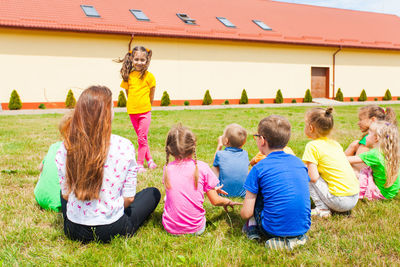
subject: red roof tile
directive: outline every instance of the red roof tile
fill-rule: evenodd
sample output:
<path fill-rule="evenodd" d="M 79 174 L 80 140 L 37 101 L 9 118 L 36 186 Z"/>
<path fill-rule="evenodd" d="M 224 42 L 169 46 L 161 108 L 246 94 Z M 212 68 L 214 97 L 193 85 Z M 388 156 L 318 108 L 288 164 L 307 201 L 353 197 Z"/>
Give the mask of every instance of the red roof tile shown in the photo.
<path fill-rule="evenodd" d="M 192 38 L 219 39 L 315 45 L 371 48 L 400 50 L 400 18 L 394 15 L 383 14 L 278 2 L 267 0 L 160 0 L 120 0 L 116 1 L 102 0 L 77 0 L 59 1 L 37 0 L 2 0 L 0 7 L 0 26 L 9 27 L 91 32 L 156 36 Z M 101 17 L 87 17 L 79 5 L 93 5 Z M 150 21 L 137 21 L 128 9 L 140 9 L 149 17 Z M 197 25 L 186 25 L 175 13 L 187 13 L 191 18 L 196 20 Z M 273 31 L 264 31 L 251 20 L 263 20 Z M 216 17 L 225 17 L 234 24 L 237 28 L 229 28 L 223 25 Z"/>

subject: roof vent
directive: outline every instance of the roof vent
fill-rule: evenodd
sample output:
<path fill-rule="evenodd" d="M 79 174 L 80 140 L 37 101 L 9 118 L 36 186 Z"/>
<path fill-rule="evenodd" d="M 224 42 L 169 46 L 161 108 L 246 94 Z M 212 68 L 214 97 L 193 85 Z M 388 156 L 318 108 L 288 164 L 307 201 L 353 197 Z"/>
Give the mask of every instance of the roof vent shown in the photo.
<path fill-rule="evenodd" d="M 143 13 L 144 12 L 140 10 L 130 9 L 130 11 L 138 21 L 150 21 L 150 19 Z"/>
<path fill-rule="evenodd" d="M 223 17 L 216 17 L 217 19 L 227 27 L 234 28 L 236 28 L 236 26 L 227 19 Z"/>
<path fill-rule="evenodd" d="M 272 30 L 272 28 L 271 28 L 262 21 L 258 20 L 252 20 L 254 23 L 264 30 Z"/>
<path fill-rule="evenodd" d="M 100 17 L 99 13 L 96 10 L 93 6 L 84 5 L 80 5 L 80 6 L 88 18 L 89 17 Z"/>
<path fill-rule="evenodd" d="M 187 14 L 182 13 L 178 13 L 176 14 L 185 24 L 196 25 L 196 20 L 190 18 Z"/>

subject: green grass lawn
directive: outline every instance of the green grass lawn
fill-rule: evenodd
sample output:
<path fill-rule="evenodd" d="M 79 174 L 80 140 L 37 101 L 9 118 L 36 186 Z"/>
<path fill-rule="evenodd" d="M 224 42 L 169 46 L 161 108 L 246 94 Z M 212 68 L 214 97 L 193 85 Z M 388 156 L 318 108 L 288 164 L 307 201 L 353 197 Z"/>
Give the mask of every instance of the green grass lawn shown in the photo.
<path fill-rule="evenodd" d="M 371 265 L 400 265 L 400 196 L 391 201 L 372 202 L 360 201 L 354 209 L 350 217 L 336 215 L 328 219 L 312 219 L 312 225 L 308 234 L 310 239 L 306 245 L 293 251 L 268 251 L 263 245 L 246 239 L 241 232 L 242 222 L 237 208 L 232 212 L 227 213 L 220 207 L 213 207 L 206 199 L 205 203 L 207 222 L 207 227 L 203 236 L 173 236 L 166 233 L 161 224 L 163 205 L 162 201 L 147 223 L 131 238 L 116 238 L 110 244 L 92 243 L 85 245 L 68 240 L 64 234 L 61 214 L 43 210 L 37 205 L 34 199 L 33 191 L 39 175 L 38 166 L 45 155 L 50 144 L 60 139 L 57 126 L 62 115 L 20 115 L 18 116 L 0 116 L 0 266 L 27 265 L 142 265 L 238 266 L 263 265 Z M 198 139 L 197 155 L 199 159 L 211 165 L 218 138 L 227 124 L 235 122 L 240 124 L 248 130 L 249 136 L 244 148 L 252 158 L 256 153 L 258 148 L 250 135 L 256 131 L 259 120 L 271 114 L 278 114 L 287 117 L 292 125 L 292 135 L 289 145 L 300 158 L 308 141 L 303 132 L 305 107 L 282 108 L 163 111 L 153 111 L 149 136 L 150 148 L 156 163 L 161 167 L 138 176 L 138 190 L 152 185 L 160 189 L 163 199 L 164 189 L 161 182 L 162 174 L 162 166 L 165 162 L 164 146 L 166 135 L 172 125 L 181 122 L 195 133 Z M 360 137 L 360 132 L 357 126 L 358 107 L 352 106 L 335 107 L 335 129 L 331 136 L 345 147 L 353 140 Z M 127 115 L 123 113 L 117 113 L 113 122 L 113 133 L 129 138 L 137 148 L 136 136 Z M 400 105 L 392 105 L 398 115 L 400 113 Z"/>

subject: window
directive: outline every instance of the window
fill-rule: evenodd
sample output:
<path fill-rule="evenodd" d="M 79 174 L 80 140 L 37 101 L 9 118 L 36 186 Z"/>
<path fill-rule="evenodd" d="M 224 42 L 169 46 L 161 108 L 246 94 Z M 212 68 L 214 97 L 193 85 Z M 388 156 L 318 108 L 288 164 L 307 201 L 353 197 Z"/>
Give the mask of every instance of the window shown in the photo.
<path fill-rule="evenodd" d="M 150 19 L 140 10 L 130 9 L 130 12 L 134 15 L 137 20 L 142 21 L 150 21 Z"/>
<path fill-rule="evenodd" d="M 176 14 L 184 23 L 192 25 L 196 25 L 196 21 L 195 20 L 190 18 L 187 14 L 182 13 L 178 13 Z"/>
<path fill-rule="evenodd" d="M 261 28 L 264 30 L 272 30 L 272 28 L 271 28 L 263 22 L 259 20 L 251 20 Z"/>
<path fill-rule="evenodd" d="M 86 16 L 91 17 L 100 17 L 100 16 L 96 10 L 93 6 L 81 5 L 82 10 L 83 10 L 86 15 Z"/>
<path fill-rule="evenodd" d="M 227 19 L 223 17 L 217 17 L 217 19 L 227 27 L 234 28 L 236 28 L 236 26 Z"/>

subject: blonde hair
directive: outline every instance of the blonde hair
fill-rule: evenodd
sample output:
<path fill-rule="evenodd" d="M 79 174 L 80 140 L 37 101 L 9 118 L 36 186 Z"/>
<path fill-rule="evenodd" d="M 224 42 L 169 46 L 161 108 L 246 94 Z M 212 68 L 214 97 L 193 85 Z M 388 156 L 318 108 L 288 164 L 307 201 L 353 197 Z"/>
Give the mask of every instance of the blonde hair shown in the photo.
<path fill-rule="evenodd" d="M 226 127 L 224 131 L 224 137 L 228 139 L 229 145 L 233 147 L 238 147 L 236 148 L 243 146 L 246 141 L 247 137 L 247 132 L 241 125 L 234 123 L 227 126 Z"/>
<path fill-rule="evenodd" d="M 386 182 L 384 186 L 387 188 L 393 185 L 397 178 L 399 173 L 400 156 L 399 153 L 399 135 L 397 126 L 393 124 L 386 122 L 382 121 L 378 121 L 371 124 L 370 130 L 376 134 L 378 141 L 378 150 L 383 154 L 385 162 Z"/>
<path fill-rule="evenodd" d="M 309 124 L 315 127 L 316 133 L 320 136 L 327 136 L 330 132 L 332 129 L 334 125 L 333 114 L 332 116 L 333 108 L 329 107 L 325 109 L 321 108 L 314 108 L 310 110 L 306 113 L 306 118 Z"/>
<path fill-rule="evenodd" d="M 195 166 L 194 179 L 194 186 L 197 191 L 198 183 L 199 173 L 198 169 L 196 151 L 196 138 L 193 132 L 192 133 L 189 129 L 179 124 L 170 129 L 167 136 L 166 144 L 165 148 L 166 154 L 166 160 L 164 176 L 164 180 L 165 188 L 168 189 L 171 187 L 168 176 L 167 172 L 167 168 L 169 163 L 169 156 L 172 155 L 175 159 L 180 160 L 194 157 Z"/>

